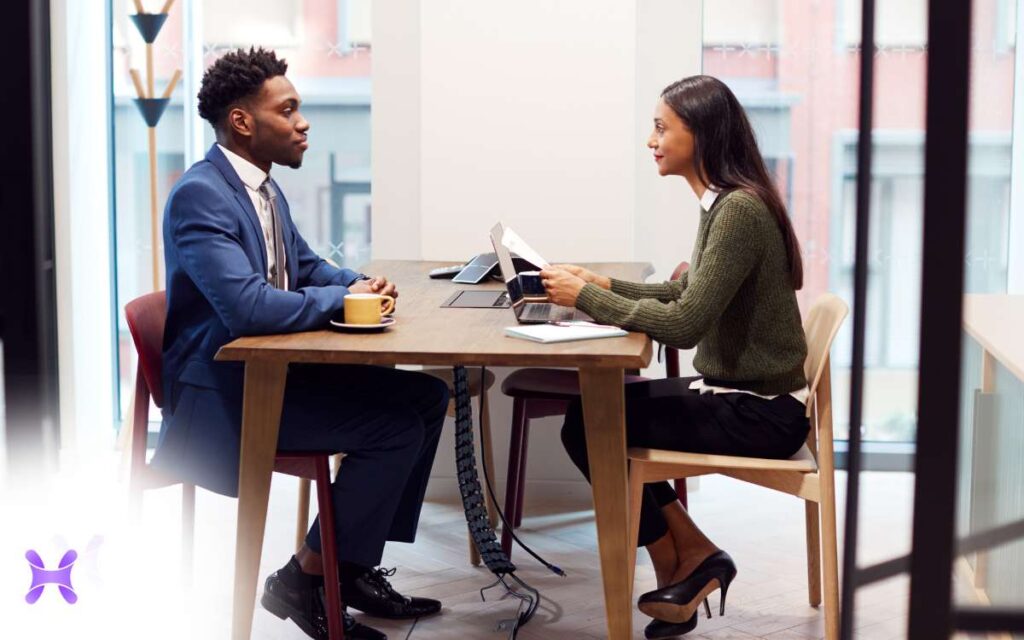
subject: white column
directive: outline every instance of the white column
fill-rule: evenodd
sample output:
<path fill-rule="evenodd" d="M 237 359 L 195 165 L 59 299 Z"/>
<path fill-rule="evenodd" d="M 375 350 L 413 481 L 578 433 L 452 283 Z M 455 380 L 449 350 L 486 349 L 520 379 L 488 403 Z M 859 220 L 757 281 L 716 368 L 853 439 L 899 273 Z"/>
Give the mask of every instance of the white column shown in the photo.
<path fill-rule="evenodd" d="M 424 0 L 421 21 L 421 203 L 423 256 L 434 259 L 465 258 L 490 248 L 486 233 L 496 220 L 504 220 L 550 261 L 627 260 L 632 258 L 635 33 L 636 3 L 622 0 L 554 0 L 526 3 L 467 0 Z"/>
<path fill-rule="evenodd" d="M 421 0 L 375 0 L 372 9 L 373 50 L 371 127 L 372 133 L 372 255 L 374 259 L 421 259 L 420 237 L 421 139 L 420 87 L 421 83 L 420 43 L 420 22 Z"/>
<path fill-rule="evenodd" d="M 644 0 L 637 3 L 636 103 L 634 158 L 636 186 L 634 226 L 636 258 L 652 262 L 656 270 L 653 280 L 666 280 L 679 263 L 690 258 L 699 216 L 699 203 L 685 180 L 679 177 L 662 177 L 658 174 L 651 150 L 645 146 L 652 130 L 654 109 L 662 90 L 676 80 L 702 73 L 702 1 L 680 2 L 676 0 Z"/>
<path fill-rule="evenodd" d="M 103 3 L 51 0 L 51 37 L 53 112 L 53 152 L 58 343 L 62 450 L 79 453 L 90 446 L 113 442 L 114 431 L 113 340 L 110 201 L 109 186 L 109 98 L 106 23 L 108 16 Z"/>

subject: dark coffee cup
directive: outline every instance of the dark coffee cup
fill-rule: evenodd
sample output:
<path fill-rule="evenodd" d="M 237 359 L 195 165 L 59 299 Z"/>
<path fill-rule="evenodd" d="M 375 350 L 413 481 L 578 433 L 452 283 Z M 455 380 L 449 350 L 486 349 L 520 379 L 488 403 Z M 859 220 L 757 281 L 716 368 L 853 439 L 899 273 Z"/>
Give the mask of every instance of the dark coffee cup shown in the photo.
<path fill-rule="evenodd" d="M 543 285 L 539 271 L 525 271 L 518 274 L 524 296 L 534 297 L 547 295 Z"/>

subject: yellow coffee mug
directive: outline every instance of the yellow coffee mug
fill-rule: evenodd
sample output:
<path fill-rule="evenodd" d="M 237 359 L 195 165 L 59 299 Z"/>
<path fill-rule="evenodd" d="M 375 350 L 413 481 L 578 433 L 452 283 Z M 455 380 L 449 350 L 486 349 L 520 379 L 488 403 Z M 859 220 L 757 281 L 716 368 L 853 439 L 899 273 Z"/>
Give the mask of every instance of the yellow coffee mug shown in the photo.
<path fill-rule="evenodd" d="M 380 324 L 382 316 L 390 315 L 395 309 L 395 301 L 393 297 L 385 295 L 372 293 L 357 293 L 344 296 L 344 316 L 346 324 L 371 325 Z"/>

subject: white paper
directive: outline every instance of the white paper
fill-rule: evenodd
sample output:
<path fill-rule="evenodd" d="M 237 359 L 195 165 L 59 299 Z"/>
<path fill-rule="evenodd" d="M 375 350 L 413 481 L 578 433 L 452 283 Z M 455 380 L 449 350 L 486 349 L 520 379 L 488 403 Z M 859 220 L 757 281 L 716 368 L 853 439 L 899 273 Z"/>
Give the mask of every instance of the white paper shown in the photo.
<path fill-rule="evenodd" d="M 512 252 L 541 268 L 546 268 L 551 265 L 534 250 L 519 236 L 511 228 L 505 227 L 502 239 L 502 244 Z"/>
<path fill-rule="evenodd" d="M 545 343 L 570 341 L 616 337 L 629 335 L 626 331 L 616 327 L 586 326 L 560 326 L 552 324 L 539 324 L 535 325 L 521 325 L 505 328 L 506 336 Z"/>
<path fill-rule="evenodd" d="M 612 325 L 600 324 L 592 321 L 580 320 L 572 320 L 568 321 L 549 321 L 550 324 L 563 327 L 585 327 L 603 329 L 620 329 L 618 326 Z"/>

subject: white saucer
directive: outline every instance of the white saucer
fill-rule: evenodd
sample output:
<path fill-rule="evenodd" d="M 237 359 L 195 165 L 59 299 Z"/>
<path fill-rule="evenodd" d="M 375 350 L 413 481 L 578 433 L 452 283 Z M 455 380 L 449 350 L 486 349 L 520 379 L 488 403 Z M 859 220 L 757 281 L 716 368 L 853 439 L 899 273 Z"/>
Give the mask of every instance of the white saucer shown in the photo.
<path fill-rule="evenodd" d="M 395 324 L 396 320 L 392 317 L 383 317 L 380 324 L 348 324 L 331 320 L 330 324 L 333 328 L 345 331 L 364 332 L 369 332 L 382 331 Z"/>

